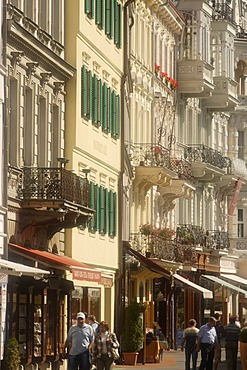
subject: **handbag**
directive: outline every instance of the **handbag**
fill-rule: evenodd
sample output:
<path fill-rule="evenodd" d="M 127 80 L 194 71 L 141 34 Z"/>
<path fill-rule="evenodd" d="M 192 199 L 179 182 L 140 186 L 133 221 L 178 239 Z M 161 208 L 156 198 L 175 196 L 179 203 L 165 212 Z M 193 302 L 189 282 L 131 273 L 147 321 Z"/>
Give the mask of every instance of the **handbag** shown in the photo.
<path fill-rule="evenodd" d="M 116 360 L 120 358 L 120 356 L 117 348 L 112 348 L 112 356 L 114 360 Z"/>

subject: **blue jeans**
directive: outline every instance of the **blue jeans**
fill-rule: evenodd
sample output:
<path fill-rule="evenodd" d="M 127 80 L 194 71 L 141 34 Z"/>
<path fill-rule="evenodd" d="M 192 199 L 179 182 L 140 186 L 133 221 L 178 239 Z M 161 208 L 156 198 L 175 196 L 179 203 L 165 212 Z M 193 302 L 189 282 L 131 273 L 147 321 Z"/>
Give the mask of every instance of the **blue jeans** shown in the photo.
<path fill-rule="evenodd" d="M 192 369 L 195 370 L 196 370 L 196 368 L 198 353 L 196 351 L 196 347 L 194 346 L 190 348 L 185 348 L 185 368 L 186 370 L 190 370 L 190 360 L 192 356 L 192 365 L 193 363 Z"/>
<path fill-rule="evenodd" d="M 90 370 L 90 354 L 88 350 L 78 355 L 69 355 L 68 358 L 68 370 Z"/>

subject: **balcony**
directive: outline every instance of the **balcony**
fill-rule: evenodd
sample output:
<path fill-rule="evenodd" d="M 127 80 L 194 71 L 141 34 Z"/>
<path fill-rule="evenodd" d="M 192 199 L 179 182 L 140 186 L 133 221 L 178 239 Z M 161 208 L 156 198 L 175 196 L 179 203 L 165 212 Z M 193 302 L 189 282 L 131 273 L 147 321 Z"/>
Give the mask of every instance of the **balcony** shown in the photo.
<path fill-rule="evenodd" d="M 156 185 L 160 186 L 162 188 L 173 186 L 179 179 L 182 186 L 187 181 L 192 182 L 194 179 L 192 173 L 191 163 L 180 156 L 176 156 L 175 152 L 171 157 L 169 150 L 158 144 L 136 144 L 130 146 L 129 154 L 131 163 L 134 168 L 135 176 L 135 181 L 139 188 L 145 187 L 147 191 L 151 186 Z"/>
<path fill-rule="evenodd" d="M 200 226 L 189 224 L 178 225 L 176 232 L 176 239 L 179 244 L 186 245 L 201 247 L 204 245 L 205 241 L 205 234 L 203 230 Z"/>
<path fill-rule="evenodd" d="M 231 162 L 230 158 L 223 156 L 220 152 L 202 144 L 188 144 L 184 149 L 184 157 L 192 163 L 193 176 L 198 180 L 207 182 L 210 181 L 219 181 L 225 173 L 229 173 L 231 166 Z"/>
<path fill-rule="evenodd" d="M 213 6 L 213 14 L 212 16 L 213 20 L 218 21 L 225 21 L 235 24 L 234 19 L 233 9 L 227 4 L 225 3 L 215 2 Z"/>
<path fill-rule="evenodd" d="M 176 240 L 168 240 L 161 237 L 155 235 L 151 235 L 147 236 L 140 233 L 131 233 L 130 238 L 130 243 L 132 248 L 147 257 L 165 261 L 169 263 L 175 263 L 179 264 L 188 265 L 195 267 L 197 262 L 197 254 L 195 249 L 190 247 L 184 246 L 177 244 Z"/>
<path fill-rule="evenodd" d="M 21 208 L 21 218 L 22 230 L 31 225 L 35 225 L 40 228 L 47 228 L 47 237 L 50 238 L 58 231 L 64 228 L 70 228 L 86 223 L 94 211 L 88 208 L 89 200 L 89 184 L 87 178 L 82 178 L 64 168 L 36 168 L 24 167 L 20 178 L 20 182 L 18 192 L 18 198 L 22 201 L 20 202 Z"/>
<path fill-rule="evenodd" d="M 198 59 L 194 60 L 182 60 L 178 61 L 178 92 L 184 94 L 189 97 L 204 97 L 206 98 L 211 96 L 214 88 L 213 75 L 213 67 L 209 64 L 204 61 Z"/>
<path fill-rule="evenodd" d="M 230 242 L 228 232 L 219 231 L 215 230 L 207 230 L 205 238 L 205 246 L 208 250 L 209 249 L 217 251 L 228 251 L 230 246 Z"/>
<path fill-rule="evenodd" d="M 234 110 L 234 109 L 239 102 L 237 92 L 237 82 L 228 77 L 218 76 L 214 78 L 215 88 L 212 95 L 209 99 L 204 99 L 204 107 L 210 109 L 214 111 L 219 111 L 223 110 L 230 111 Z"/>

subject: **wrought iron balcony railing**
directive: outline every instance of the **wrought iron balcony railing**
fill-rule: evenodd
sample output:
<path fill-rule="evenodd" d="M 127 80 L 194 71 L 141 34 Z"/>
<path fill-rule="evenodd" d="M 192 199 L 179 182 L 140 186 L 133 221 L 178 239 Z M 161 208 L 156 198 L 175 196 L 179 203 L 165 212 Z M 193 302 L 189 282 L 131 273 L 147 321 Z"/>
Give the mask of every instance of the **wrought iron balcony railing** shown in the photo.
<path fill-rule="evenodd" d="M 188 160 L 192 162 L 201 162 L 210 164 L 221 169 L 228 169 L 228 171 L 231 167 L 231 162 L 230 158 L 223 156 L 220 152 L 202 144 L 189 144 L 184 150 L 184 157 Z"/>
<path fill-rule="evenodd" d="M 165 167 L 169 168 L 169 150 L 161 145 L 156 144 L 142 143 L 138 143 L 130 146 L 130 159 L 133 166 L 150 166 Z"/>
<path fill-rule="evenodd" d="M 74 203 L 75 204 L 86 207 L 89 205 L 89 184 L 87 178 L 82 178 L 70 171 L 63 168 L 38 168 L 24 167 L 19 195 L 21 199 L 25 200 L 54 201 L 62 200 Z"/>
<path fill-rule="evenodd" d="M 130 236 L 130 241 L 132 248 L 145 256 L 147 256 L 150 258 L 156 258 L 172 262 L 176 262 L 185 264 L 194 265 L 197 263 L 197 254 L 194 248 L 190 246 L 185 246 L 177 243 L 176 239 L 172 240 L 165 239 L 156 235 L 152 235 L 146 236 L 140 233 L 132 233 Z"/>
<path fill-rule="evenodd" d="M 170 156 L 170 151 L 166 148 L 159 144 L 141 144 L 140 143 L 131 145 L 129 151 L 130 155 L 130 159 L 133 166 L 160 167 L 164 167 L 176 173 L 180 179 L 193 179 L 192 171 L 192 167 L 190 162 L 180 156 L 178 157 L 174 156 Z"/>
<path fill-rule="evenodd" d="M 224 20 L 228 21 L 232 23 L 236 23 L 234 21 L 234 15 L 233 10 L 229 5 L 225 3 L 221 3 L 217 2 L 218 3 L 214 3 L 213 8 L 213 20 Z"/>
<path fill-rule="evenodd" d="M 176 239 L 179 244 L 187 244 L 195 246 L 198 245 L 203 246 L 205 243 L 205 233 L 202 228 L 202 227 L 194 225 L 188 224 L 178 225 L 176 232 Z"/>
<path fill-rule="evenodd" d="M 207 230 L 205 240 L 205 246 L 210 249 L 220 250 L 224 249 L 229 249 L 230 245 L 230 242 L 228 232 L 225 232 L 213 230 Z"/>

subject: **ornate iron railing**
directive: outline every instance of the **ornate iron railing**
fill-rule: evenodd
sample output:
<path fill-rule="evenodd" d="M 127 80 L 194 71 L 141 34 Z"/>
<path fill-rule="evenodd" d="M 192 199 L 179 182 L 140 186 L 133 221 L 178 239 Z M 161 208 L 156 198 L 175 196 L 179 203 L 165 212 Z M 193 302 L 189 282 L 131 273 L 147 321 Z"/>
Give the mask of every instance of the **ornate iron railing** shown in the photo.
<path fill-rule="evenodd" d="M 229 249 L 230 245 L 230 242 L 228 232 L 224 232 L 215 230 L 207 230 L 205 240 L 205 246 L 210 249 L 214 249 L 218 250 L 223 249 Z"/>
<path fill-rule="evenodd" d="M 164 260 L 173 262 L 177 262 L 185 264 L 194 265 L 197 261 L 197 256 L 196 252 L 193 248 L 182 245 L 177 243 L 176 239 L 172 240 L 168 240 L 158 236 L 152 235 L 146 236 L 140 233 L 131 233 L 130 237 L 130 241 L 132 248 L 140 253 L 145 256 L 152 258 L 156 258 Z"/>
<path fill-rule="evenodd" d="M 213 8 L 213 20 L 226 20 L 232 23 L 236 23 L 234 21 L 233 10 L 228 4 L 224 3 L 220 3 L 216 2 L 218 3 L 214 3 Z"/>
<path fill-rule="evenodd" d="M 130 145 L 130 159 L 133 166 L 150 166 L 165 167 L 169 168 L 169 150 L 166 148 L 159 144 L 151 144 L 147 143 L 143 144 L 141 143 L 136 143 L 138 144 Z"/>
<path fill-rule="evenodd" d="M 223 156 L 220 152 L 202 144 L 192 144 L 187 146 L 184 150 L 184 157 L 188 160 L 192 162 L 201 162 L 210 164 L 221 169 L 225 168 L 229 170 L 231 167 L 231 162 L 230 158 Z"/>
<path fill-rule="evenodd" d="M 178 225 L 176 232 L 176 238 L 178 243 L 183 245 L 185 244 L 194 245 L 192 246 L 198 245 L 203 246 L 205 243 L 205 233 L 202 228 L 202 227 L 194 225 L 188 224 Z"/>
<path fill-rule="evenodd" d="M 188 179 L 193 180 L 192 169 L 191 163 L 185 159 L 180 156 L 176 157 L 176 153 L 174 157 L 171 157 L 168 149 L 159 144 L 142 144 L 138 143 L 136 144 L 130 145 L 129 156 L 130 156 L 131 164 L 134 166 L 151 166 L 164 167 L 171 170 L 177 174 L 179 178 L 184 179 Z"/>
<path fill-rule="evenodd" d="M 87 178 L 82 178 L 70 171 L 63 168 L 38 168 L 24 167 L 22 176 L 21 185 L 19 193 L 20 198 L 24 200 L 38 200 L 42 201 L 59 200 L 63 200 L 75 203 L 75 204 L 87 207 L 89 203 L 89 184 Z"/>

